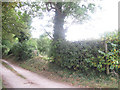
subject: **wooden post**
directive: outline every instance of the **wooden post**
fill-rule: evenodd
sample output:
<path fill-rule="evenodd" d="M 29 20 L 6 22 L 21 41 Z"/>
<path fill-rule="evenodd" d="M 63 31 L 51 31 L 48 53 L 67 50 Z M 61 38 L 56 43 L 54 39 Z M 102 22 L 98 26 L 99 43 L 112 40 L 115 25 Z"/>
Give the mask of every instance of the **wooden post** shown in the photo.
<path fill-rule="evenodd" d="M 105 43 L 105 52 L 106 54 L 108 50 L 107 45 L 106 39 L 104 43 Z M 109 65 L 106 65 L 106 73 L 108 76 L 109 72 Z M 106 64 L 107 62 L 107 55 L 105 58 Z"/>

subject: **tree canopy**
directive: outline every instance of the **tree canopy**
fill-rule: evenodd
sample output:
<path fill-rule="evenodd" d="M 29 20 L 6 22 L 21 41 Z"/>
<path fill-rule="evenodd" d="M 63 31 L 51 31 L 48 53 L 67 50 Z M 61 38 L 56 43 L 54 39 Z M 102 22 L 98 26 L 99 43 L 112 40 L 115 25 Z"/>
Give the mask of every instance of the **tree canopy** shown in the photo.
<path fill-rule="evenodd" d="M 6 50 L 8 52 L 10 48 L 11 48 L 14 43 L 18 41 L 19 42 L 23 42 L 25 40 L 29 39 L 30 35 L 30 31 L 31 17 L 25 12 L 22 13 L 16 9 L 16 7 L 20 7 L 19 4 L 20 3 L 14 2 L 2 2 L 2 45 L 3 49 L 2 47 L 3 55 Z"/>
<path fill-rule="evenodd" d="M 31 19 L 29 15 L 25 14 L 27 13 L 25 11 L 22 15 L 21 12 L 17 12 L 17 10 L 15 10 L 15 8 L 17 5 L 17 3 L 9 2 L 3 2 L 2 5 L 2 32 L 3 36 L 2 39 L 5 40 L 7 39 L 11 41 L 14 39 L 12 38 L 20 38 L 20 35 L 24 34 L 23 33 L 27 36 L 25 37 L 29 37 L 30 35 L 29 31 Z"/>

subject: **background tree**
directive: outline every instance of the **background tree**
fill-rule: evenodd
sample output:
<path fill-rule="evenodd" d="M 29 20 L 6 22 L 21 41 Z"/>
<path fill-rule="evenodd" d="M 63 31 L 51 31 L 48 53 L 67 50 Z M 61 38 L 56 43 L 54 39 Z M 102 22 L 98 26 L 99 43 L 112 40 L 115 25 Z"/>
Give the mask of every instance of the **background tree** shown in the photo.
<path fill-rule="evenodd" d="M 15 8 L 20 6 L 20 3 L 12 2 L 2 2 L 2 48 L 3 54 L 5 53 L 7 54 L 10 49 L 13 45 L 15 43 L 19 42 L 23 42 L 25 40 L 29 39 L 30 35 L 30 29 L 31 17 L 25 12 L 22 13 Z"/>
<path fill-rule="evenodd" d="M 12 39 L 24 33 L 26 36 L 29 36 L 29 31 L 31 20 L 30 16 L 25 12 L 22 14 L 22 13 L 17 11 L 16 9 L 15 11 L 15 7 L 17 7 L 17 3 L 10 2 L 12 3 L 8 2 L 3 2 L 2 5 L 2 22 L 3 20 L 2 25 L 2 29 L 3 37 L 2 37 L 4 41 L 4 39 L 9 39 L 11 41 L 10 39 Z M 6 37 L 8 36 L 10 35 L 10 37 L 8 38 Z"/>
<path fill-rule="evenodd" d="M 93 11 L 94 9 L 95 4 L 94 6 L 94 4 L 90 3 L 86 5 L 83 4 L 85 3 L 81 4 L 83 3 L 79 1 L 77 2 L 55 2 L 57 3 L 50 2 L 46 3 L 47 9 L 49 11 L 54 9 L 55 13 L 54 20 L 53 24 L 54 22 L 54 30 L 53 30 L 54 32 L 53 37 L 54 37 L 51 50 L 52 52 L 50 53 L 52 53 L 51 57 L 52 55 L 57 62 L 59 60 L 57 60 L 59 56 L 60 59 L 60 53 L 62 45 L 62 43 L 64 43 L 66 35 L 65 37 L 65 35 L 66 31 L 63 26 L 64 26 L 65 20 L 65 18 L 70 17 L 74 17 L 76 20 L 77 21 L 80 23 L 84 20 L 88 18 L 88 13 L 89 11 Z M 58 53 L 57 55 L 55 54 Z"/>
<path fill-rule="evenodd" d="M 88 19 L 89 15 L 87 14 L 91 11 L 92 13 L 94 10 L 95 5 L 92 3 L 88 3 L 90 2 L 78 0 L 77 2 L 41 2 L 43 1 L 39 2 L 32 2 L 24 3 L 27 7 L 28 5 L 27 12 L 33 16 L 42 16 L 42 13 L 47 12 L 45 13 L 50 12 L 48 13 L 54 12 L 54 16 L 53 23 L 54 24 L 53 31 L 54 31 L 53 36 L 53 41 L 51 45 L 52 46 L 51 49 L 51 55 L 49 56 L 53 56 L 56 61 L 59 61 L 57 60 L 59 56 L 60 55 L 56 55 L 56 53 L 60 54 L 60 51 L 62 46 L 61 42 L 62 43 L 66 41 L 65 39 L 66 35 L 65 37 L 66 29 L 64 28 L 65 20 L 65 19 L 69 17 L 70 19 L 71 17 L 77 20 L 74 21 L 81 23 L 83 20 Z M 23 10 L 25 10 L 24 7 Z"/>
<path fill-rule="evenodd" d="M 84 4 L 85 3 L 81 4 L 83 2 L 77 1 L 79 2 L 59 2 L 55 3 L 49 2 L 47 4 L 47 10 L 49 11 L 53 9 L 55 10 L 54 25 L 54 33 L 53 37 L 54 35 L 54 40 L 63 39 L 65 40 L 65 35 L 66 31 L 63 27 L 65 21 L 63 20 L 68 17 L 68 16 L 76 18 L 77 21 L 81 22 L 87 18 L 88 17 L 88 13 L 89 11 L 93 11 L 94 7 L 94 4 L 90 3 L 89 4 L 85 6 Z"/>

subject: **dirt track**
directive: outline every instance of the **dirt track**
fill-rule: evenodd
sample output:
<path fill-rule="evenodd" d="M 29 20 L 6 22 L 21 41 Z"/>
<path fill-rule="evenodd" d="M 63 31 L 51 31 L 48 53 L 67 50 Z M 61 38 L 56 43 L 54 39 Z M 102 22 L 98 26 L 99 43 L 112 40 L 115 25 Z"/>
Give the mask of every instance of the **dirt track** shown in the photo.
<path fill-rule="evenodd" d="M 75 87 L 68 85 L 67 85 L 63 83 L 53 81 L 46 78 L 35 73 L 29 71 L 17 66 L 10 63 L 8 62 L 9 61 L 1 60 L 6 63 L 10 66 L 20 74 L 25 77 L 25 79 L 21 77 L 20 76 L 15 74 L 15 73 L 3 66 L 0 69 L 2 72 L 2 77 L 4 85 L 6 88 L 75 88 Z"/>

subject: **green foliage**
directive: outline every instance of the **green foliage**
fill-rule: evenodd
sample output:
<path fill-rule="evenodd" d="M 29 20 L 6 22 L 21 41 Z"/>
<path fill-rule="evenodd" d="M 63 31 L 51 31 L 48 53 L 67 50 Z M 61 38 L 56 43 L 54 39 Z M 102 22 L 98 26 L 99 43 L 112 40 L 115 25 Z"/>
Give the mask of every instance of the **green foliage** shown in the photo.
<path fill-rule="evenodd" d="M 8 54 L 9 51 L 13 44 L 11 41 L 7 40 L 2 40 L 2 47 L 1 45 L 2 49 L 2 54 L 3 56 Z M 14 42 L 17 42 L 17 40 L 14 40 Z"/>
<path fill-rule="evenodd" d="M 101 72 L 106 70 L 106 65 L 109 65 L 110 66 L 110 70 L 116 69 L 117 71 L 118 67 L 118 62 L 119 58 L 118 55 L 119 50 L 116 49 L 116 46 L 114 46 L 116 44 L 113 45 L 111 42 L 111 46 L 112 44 L 113 46 L 113 49 L 110 49 L 112 50 L 106 53 L 100 50 L 97 51 L 102 55 L 98 56 L 97 62 L 98 60 L 98 63 L 95 62 L 95 59 L 97 58 L 91 58 L 91 62 L 89 63 L 92 63 L 92 66 L 97 68 L 97 70 L 99 70 Z M 106 57 L 107 61 L 105 59 Z"/>
<path fill-rule="evenodd" d="M 56 3 L 56 5 L 60 5 L 61 3 L 62 10 L 61 8 L 60 12 L 67 16 L 70 16 L 76 18 L 77 21 L 81 23 L 81 21 L 86 20 L 84 19 L 88 19 L 88 15 L 89 17 L 88 12 L 94 12 L 95 6 L 95 4 L 93 3 L 88 2 L 90 3 L 87 2 L 87 5 L 86 3 L 85 5 L 86 2 L 82 3 L 80 3 L 82 2 L 78 0 L 77 2 L 60 2 Z M 51 7 L 49 6 L 48 6 L 49 8 Z"/>
<path fill-rule="evenodd" d="M 100 50 L 99 48 L 98 52 L 101 54 L 97 57 L 97 61 L 96 62 L 96 58 L 93 57 L 89 59 L 91 61 L 89 62 L 93 67 L 97 68 L 98 71 L 103 72 L 101 71 L 106 71 L 106 65 L 110 65 L 109 66 L 110 71 L 115 70 L 117 72 L 118 72 L 118 68 L 120 68 L 120 55 L 119 57 L 120 51 L 118 43 L 120 43 L 119 39 L 118 38 L 118 34 L 115 30 L 115 32 L 105 33 L 104 37 L 102 39 L 106 44 L 107 42 L 107 46 L 108 50 L 106 54 L 104 49 Z"/>
<path fill-rule="evenodd" d="M 3 20 L 2 25 L 2 36 L 3 34 L 2 38 L 4 39 L 8 39 L 9 40 L 14 39 L 14 36 L 17 36 L 21 34 L 20 32 L 24 32 L 26 36 L 30 36 L 28 34 L 29 31 L 28 28 L 29 27 L 27 23 L 29 22 L 22 19 L 29 19 L 30 22 L 30 16 L 28 15 L 24 12 L 23 14 L 18 14 L 20 13 L 16 11 L 15 8 L 16 6 L 17 8 L 17 3 L 11 2 L 3 2 L 2 5 L 2 22 Z M 27 15 L 27 17 L 24 16 Z"/>
<path fill-rule="evenodd" d="M 27 42 L 27 44 L 33 48 L 35 50 L 37 50 L 37 39 L 30 38 Z"/>
<path fill-rule="evenodd" d="M 11 47 L 12 53 L 16 58 L 18 60 L 26 60 L 32 58 L 34 54 L 33 51 L 34 49 L 35 51 L 35 46 L 34 48 L 31 44 L 30 46 L 26 40 L 25 42 L 21 43 L 19 42 L 13 45 L 12 49 Z"/>
<path fill-rule="evenodd" d="M 104 37 L 103 41 L 90 41 L 74 42 L 62 41 L 60 40 L 56 42 L 53 42 L 53 46 L 51 50 L 51 55 L 53 58 L 53 62 L 57 63 L 55 64 L 62 66 L 60 67 L 65 67 L 76 70 L 80 70 L 84 72 L 90 70 L 90 68 L 92 68 L 96 70 L 101 72 L 105 72 L 106 70 L 106 65 L 110 65 L 109 66 L 110 71 L 115 70 L 117 72 L 118 72 L 118 68 L 120 68 L 120 59 L 119 55 L 120 51 L 118 43 L 120 43 L 118 36 L 116 32 L 111 32 L 113 33 L 107 33 Z M 106 54 L 105 51 L 104 41 L 105 39 L 108 46 L 108 51 Z"/>
<path fill-rule="evenodd" d="M 24 42 L 23 44 L 25 45 L 22 45 L 22 41 L 23 42 L 29 39 L 30 37 L 30 31 L 31 25 L 30 27 L 31 21 L 31 16 L 26 13 L 28 12 L 21 12 L 17 9 L 16 8 L 16 7 L 20 7 L 18 6 L 22 4 L 19 2 L 20 3 L 16 2 L 2 2 L 2 22 L 3 20 L 2 25 L 2 51 L 3 55 L 6 55 L 11 54 L 11 47 L 14 48 L 15 52 L 12 52 L 16 55 L 14 56 L 19 56 L 18 58 L 20 58 L 24 59 L 18 55 L 20 54 L 18 53 L 22 52 L 22 50 L 20 51 L 20 48 L 24 48 L 24 46 L 26 46 Z M 19 45 L 17 42 L 20 42 Z M 17 43 L 16 46 L 15 43 L 16 43 Z M 24 55 L 23 57 L 25 57 Z M 16 52 L 17 51 L 19 52 Z M 18 44 L 18 46 L 17 45 Z"/>
<path fill-rule="evenodd" d="M 50 46 L 51 40 L 46 36 L 48 35 L 45 34 L 41 35 L 37 41 L 37 46 L 40 53 L 44 55 L 45 53 L 47 56 L 50 50 Z"/>
<path fill-rule="evenodd" d="M 19 4 L 15 2 L 2 2 L 2 22 L 3 20 L 2 25 L 2 40 L 7 40 L 11 42 L 12 44 L 17 37 L 20 43 L 21 42 L 24 40 L 28 39 L 30 37 L 30 33 L 29 28 L 30 30 L 31 17 L 25 12 L 24 12 L 20 14 L 20 11 L 15 10 L 15 7 L 19 6 Z"/>
<path fill-rule="evenodd" d="M 112 87 L 117 88 L 118 86 L 117 79 L 114 77 L 103 74 L 105 73 L 96 72 L 98 73 L 94 72 L 94 74 L 92 71 L 88 71 L 88 74 L 84 73 L 81 72 L 81 70 L 75 71 L 70 69 L 62 68 L 56 64 L 54 63 L 50 63 L 47 61 L 45 61 L 43 57 L 37 57 L 26 61 L 23 63 L 16 63 L 20 65 L 18 66 L 22 66 L 21 67 L 31 71 L 37 73 L 41 75 L 41 74 L 46 75 L 46 77 L 57 80 L 58 82 L 58 80 L 71 83 L 71 84 L 76 86 L 79 85 L 81 86 L 79 87 L 84 86 L 88 86 L 94 88 L 92 87 L 96 88 L 100 87 L 101 88 L 114 88 Z M 44 72 L 46 73 L 43 73 Z"/>
<path fill-rule="evenodd" d="M 90 62 L 88 58 L 93 57 L 97 58 L 98 54 L 99 56 L 98 49 L 102 48 L 103 45 L 102 44 L 100 41 L 84 41 L 78 42 L 80 41 L 76 42 L 60 41 L 58 41 L 55 45 L 54 43 L 54 48 L 52 48 L 51 55 L 53 58 L 55 63 L 61 66 L 62 67 L 66 67 L 70 69 L 79 70 L 83 71 L 84 72 L 89 70 L 91 66 L 90 66 L 89 62 Z"/>

